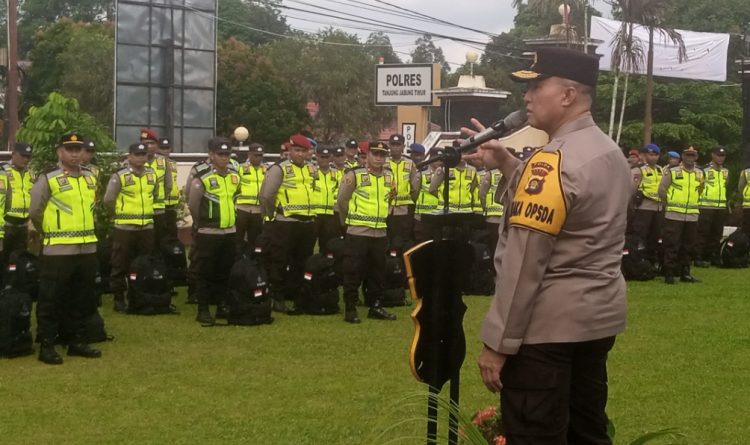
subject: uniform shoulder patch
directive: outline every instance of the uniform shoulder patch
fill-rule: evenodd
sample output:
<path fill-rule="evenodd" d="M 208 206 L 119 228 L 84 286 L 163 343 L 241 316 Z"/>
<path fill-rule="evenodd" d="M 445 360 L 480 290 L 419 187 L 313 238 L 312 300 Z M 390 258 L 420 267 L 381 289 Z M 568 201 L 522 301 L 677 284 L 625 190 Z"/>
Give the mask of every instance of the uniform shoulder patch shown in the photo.
<path fill-rule="evenodd" d="M 562 183 L 561 168 L 562 154 L 559 150 L 554 152 L 538 151 L 528 160 L 523 171 L 510 207 L 510 226 L 522 227 L 539 232 L 554 236 L 559 234 L 567 217 L 567 208 Z"/>

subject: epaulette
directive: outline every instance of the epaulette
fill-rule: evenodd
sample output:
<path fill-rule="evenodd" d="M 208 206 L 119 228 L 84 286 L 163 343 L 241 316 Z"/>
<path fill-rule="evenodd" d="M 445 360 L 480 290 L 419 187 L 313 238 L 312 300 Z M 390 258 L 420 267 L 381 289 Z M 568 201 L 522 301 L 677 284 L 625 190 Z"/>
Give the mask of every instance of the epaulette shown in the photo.
<path fill-rule="evenodd" d="M 210 169 L 210 165 L 205 161 L 200 161 L 193 166 L 194 171 L 195 169 L 196 174 L 200 173 L 208 169 Z"/>
<path fill-rule="evenodd" d="M 9 162 L 0 162 L 0 169 L 10 172 L 12 169 L 12 167 Z"/>
<path fill-rule="evenodd" d="M 116 172 L 116 174 L 126 173 L 130 172 L 130 168 L 127 166 L 121 166 Z M 145 167 L 149 169 L 151 168 L 147 167 Z"/>
<path fill-rule="evenodd" d="M 46 167 L 41 170 L 40 175 L 47 175 L 51 173 L 58 171 L 56 170 L 63 171 L 62 167 L 61 169 L 57 164 L 53 164 Z"/>
<path fill-rule="evenodd" d="M 229 163 L 227 167 L 228 169 L 229 170 L 236 173 L 239 173 L 239 164 L 237 164 Z"/>

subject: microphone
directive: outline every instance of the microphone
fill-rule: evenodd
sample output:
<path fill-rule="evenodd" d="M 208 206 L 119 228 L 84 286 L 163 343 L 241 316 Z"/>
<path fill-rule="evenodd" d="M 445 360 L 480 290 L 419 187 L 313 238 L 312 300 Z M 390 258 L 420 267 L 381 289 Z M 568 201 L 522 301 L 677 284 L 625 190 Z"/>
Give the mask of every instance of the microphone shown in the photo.
<path fill-rule="evenodd" d="M 481 132 L 463 141 L 457 149 L 461 153 L 475 148 L 488 141 L 499 138 L 508 131 L 516 129 L 522 126 L 526 121 L 526 109 L 524 108 L 511 113 L 503 119 L 495 122 Z"/>

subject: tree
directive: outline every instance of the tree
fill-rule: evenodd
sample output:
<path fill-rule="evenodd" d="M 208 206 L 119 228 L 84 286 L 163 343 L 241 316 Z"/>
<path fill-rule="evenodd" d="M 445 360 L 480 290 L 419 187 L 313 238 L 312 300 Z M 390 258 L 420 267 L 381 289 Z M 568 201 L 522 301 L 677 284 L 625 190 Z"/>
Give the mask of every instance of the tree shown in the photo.
<path fill-rule="evenodd" d="M 276 149 L 287 137 L 308 125 L 308 116 L 304 109 L 305 101 L 293 84 L 273 65 L 272 61 L 249 45 L 232 37 L 218 46 L 217 108 L 217 133 L 222 134 L 230 134 L 239 124 L 249 128 L 251 132 L 251 140 L 262 144 L 269 148 Z"/>
<path fill-rule="evenodd" d="M 114 17 L 115 0 L 20 0 L 18 33 L 19 39 L 18 54 L 25 54 L 30 51 L 34 43 L 34 37 L 37 31 L 57 22 L 62 18 L 68 18 L 74 21 L 93 22 L 109 21 Z"/>
<path fill-rule="evenodd" d="M 338 142 L 348 137 L 376 137 L 381 129 L 393 120 L 393 110 L 389 107 L 374 107 L 373 100 L 375 72 L 372 59 L 356 36 L 332 29 L 327 29 L 312 36 L 306 36 L 302 39 L 289 39 L 272 43 L 266 49 L 268 55 L 283 76 L 289 80 L 307 100 L 318 105 L 319 110 L 312 122 L 312 129 L 319 140 L 325 142 Z"/>
<path fill-rule="evenodd" d="M 643 132 L 643 146 L 651 142 L 653 119 L 652 111 L 653 103 L 653 48 L 655 35 L 673 42 L 678 48 L 678 58 L 680 62 L 684 61 L 687 57 L 684 43 L 679 32 L 665 25 L 664 17 L 671 6 L 671 0 L 611 0 L 613 7 L 615 7 L 623 22 L 640 24 L 646 27 L 649 32 L 647 59 L 647 71 L 646 76 L 647 82 Z"/>
<path fill-rule="evenodd" d="M 35 45 L 29 55 L 32 62 L 32 66 L 24 82 L 22 108 L 26 110 L 31 106 L 44 104 L 51 92 L 60 91 L 78 100 L 82 110 L 93 115 L 103 124 L 111 127 L 113 100 L 113 58 L 114 44 L 112 23 L 76 23 L 69 19 L 62 19 L 35 35 Z"/>
<path fill-rule="evenodd" d="M 223 41 L 233 37 L 248 44 L 265 44 L 279 39 L 279 35 L 284 35 L 290 30 L 278 7 L 279 2 L 275 0 L 260 2 L 255 2 L 247 0 L 223 0 L 218 3 L 218 16 L 222 19 L 218 21 L 218 30 L 219 40 Z M 256 31 L 250 28 L 260 29 L 269 32 L 262 32 Z"/>
<path fill-rule="evenodd" d="M 366 42 L 366 51 L 373 59 L 375 63 L 378 63 L 380 58 L 383 57 L 383 62 L 387 64 L 398 64 L 403 63 L 393 49 L 389 36 L 379 31 L 378 32 L 374 32 L 369 35 Z"/>
<path fill-rule="evenodd" d="M 424 34 L 415 41 L 416 46 L 411 53 L 412 63 L 419 63 L 440 64 L 442 68 L 442 79 L 446 80 L 447 75 L 450 70 L 449 66 L 445 59 L 442 49 L 435 45 L 430 34 Z"/>

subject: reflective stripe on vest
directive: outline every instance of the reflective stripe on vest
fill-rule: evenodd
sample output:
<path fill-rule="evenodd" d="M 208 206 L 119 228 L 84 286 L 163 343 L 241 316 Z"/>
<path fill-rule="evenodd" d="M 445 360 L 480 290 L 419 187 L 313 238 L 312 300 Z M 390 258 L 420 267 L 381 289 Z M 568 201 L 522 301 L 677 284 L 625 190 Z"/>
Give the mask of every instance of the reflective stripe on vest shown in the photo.
<path fill-rule="evenodd" d="M 475 186 L 472 192 L 472 212 L 480 215 L 484 215 L 484 210 L 481 203 L 479 186 Z M 489 173 L 485 170 L 481 171 L 477 171 L 477 184 L 480 184 L 483 179 L 484 175 Z"/>
<path fill-rule="evenodd" d="M 44 210 L 42 225 L 45 245 L 66 245 L 92 243 L 97 241 L 94 230 L 94 216 L 93 211 L 97 185 L 94 175 L 90 171 L 81 169 L 80 176 L 69 176 L 61 169 L 56 169 L 39 180 L 47 180 L 50 191 L 50 198 Z"/>
<path fill-rule="evenodd" d="M 31 175 L 28 170 L 21 172 L 9 165 L 8 164 L 7 172 L 8 170 L 11 189 L 11 208 L 7 210 L 6 215 L 18 218 L 29 218 L 30 195 L 30 191 L 33 185 Z M 8 188 L 7 185 L 3 188 Z M 3 202 L 3 207 L 6 205 Z"/>
<path fill-rule="evenodd" d="M 314 184 L 314 213 L 320 215 L 333 215 L 339 183 L 337 179 L 335 170 L 330 170 L 327 172 L 318 171 L 317 179 Z"/>
<path fill-rule="evenodd" d="M 385 229 L 389 208 L 389 196 L 394 186 L 392 174 L 388 171 L 379 176 L 371 174 L 364 168 L 354 170 L 356 184 L 355 189 L 349 201 L 349 210 L 346 220 L 346 225 L 361 226 L 377 229 Z"/>
<path fill-rule="evenodd" d="M 165 179 L 167 167 L 167 160 L 162 156 L 157 154 L 147 165 L 149 167 L 153 170 L 156 176 L 157 186 L 158 191 L 154 199 L 154 203 L 153 205 L 154 209 L 164 209 L 166 204 L 165 187 Z"/>
<path fill-rule="evenodd" d="M 743 208 L 750 208 L 750 169 L 745 169 L 742 174 L 744 175 L 746 183 L 743 190 Z"/>
<path fill-rule="evenodd" d="M 3 221 L 5 217 L 5 212 L 6 198 L 8 183 L 10 180 L 9 176 L 0 175 L 0 221 Z M 0 236 L 4 236 L 4 224 L 0 224 Z"/>
<path fill-rule="evenodd" d="M 420 172 L 421 180 L 421 185 L 415 208 L 415 213 L 420 214 L 437 214 L 442 211 L 442 207 L 440 204 L 442 200 L 439 196 L 442 196 L 443 185 L 440 186 L 438 192 L 438 197 L 429 192 L 433 171 L 428 169 L 428 170 Z"/>
<path fill-rule="evenodd" d="M 411 198 L 411 191 L 410 178 L 411 172 L 415 167 L 412 161 L 404 158 L 397 162 L 393 160 L 388 161 L 393 175 L 396 191 L 397 192 L 394 204 L 396 206 L 409 205 L 414 204 Z"/>
<path fill-rule="evenodd" d="M 502 204 L 495 202 L 495 197 L 499 183 L 502 178 L 502 173 L 498 170 L 491 170 L 491 185 L 489 188 L 485 197 L 485 216 L 490 217 L 499 217 L 503 216 L 504 208 Z"/>
<path fill-rule="evenodd" d="M 662 170 L 658 167 L 652 167 L 645 165 L 640 167 L 641 175 L 641 180 L 639 188 L 640 190 L 646 198 L 659 202 L 661 201 L 658 192 L 659 185 L 663 174 Z"/>
<path fill-rule="evenodd" d="M 701 195 L 699 203 L 700 207 L 717 208 L 725 208 L 727 203 L 726 194 L 726 190 L 728 170 L 724 168 L 716 169 L 711 165 L 704 170 L 704 188 Z"/>
<path fill-rule="evenodd" d="M 223 176 L 213 170 L 211 170 L 200 178 L 204 188 L 204 193 L 200 205 L 200 227 L 216 228 L 225 229 L 233 227 L 236 219 L 235 198 L 240 186 L 240 179 L 239 174 L 234 171 L 230 170 Z"/>
<path fill-rule="evenodd" d="M 117 172 L 120 183 L 120 192 L 118 195 L 115 206 L 115 224 L 144 226 L 153 223 L 153 217 L 154 189 L 156 185 L 155 173 L 148 167 L 141 176 L 136 175 L 129 169 L 123 169 Z"/>
<path fill-rule="evenodd" d="M 703 179 L 701 170 L 696 169 L 688 171 L 680 167 L 675 167 L 670 170 L 671 178 L 671 183 L 667 191 L 668 200 L 666 211 L 686 214 L 699 214 L 698 206 L 700 189 Z"/>
<path fill-rule="evenodd" d="M 300 167 L 290 161 L 285 161 L 278 165 L 282 170 L 282 183 L 277 193 L 276 201 L 277 209 L 280 209 L 284 216 L 314 216 L 313 185 L 316 172 L 316 168 L 311 164 L 306 163 Z"/>
<path fill-rule="evenodd" d="M 239 171 L 240 177 L 240 191 L 237 200 L 237 205 L 251 205 L 256 206 L 260 205 L 259 198 L 259 192 L 265 177 L 265 167 L 261 165 L 256 167 L 249 163 L 241 164 Z"/>

